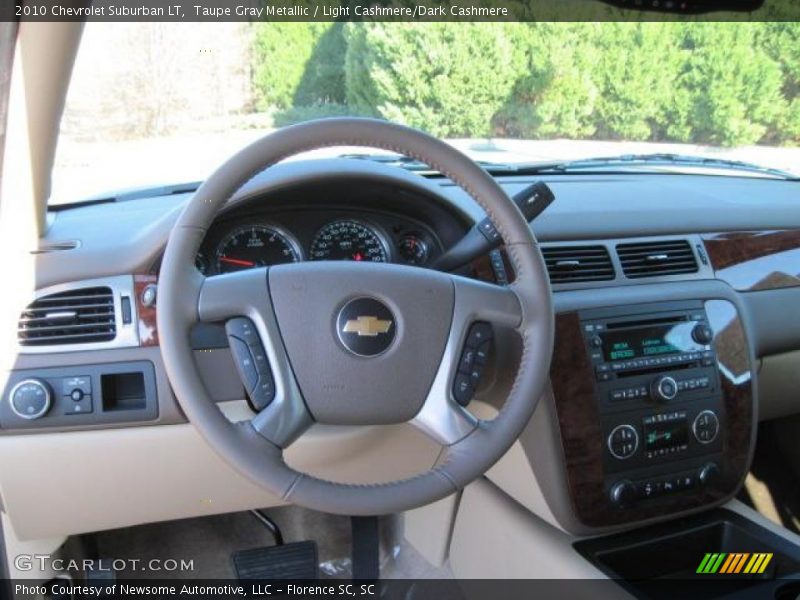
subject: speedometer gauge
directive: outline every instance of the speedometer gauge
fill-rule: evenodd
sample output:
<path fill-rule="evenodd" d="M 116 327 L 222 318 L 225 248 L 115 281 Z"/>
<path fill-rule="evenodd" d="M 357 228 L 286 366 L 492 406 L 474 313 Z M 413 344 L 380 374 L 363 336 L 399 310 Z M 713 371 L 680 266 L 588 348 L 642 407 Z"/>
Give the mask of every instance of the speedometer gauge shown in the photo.
<path fill-rule="evenodd" d="M 362 223 L 351 220 L 339 220 L 328 224 L 318 231 L 311 245 L 310 260 L 345 260 L 371 262 L 388 262 L 388 252 L 386 244 L 375 230 Z"/>
<path fill-rule="evenodd" d="M 224 273 L 246 269 L 300 261 L 301 257 L 299 247 L 289 235 L 270 225 L 249 225 L 236 228 L 224 237 L 217 247 L 216 256 L 216 265 L 218 273 Z"/>

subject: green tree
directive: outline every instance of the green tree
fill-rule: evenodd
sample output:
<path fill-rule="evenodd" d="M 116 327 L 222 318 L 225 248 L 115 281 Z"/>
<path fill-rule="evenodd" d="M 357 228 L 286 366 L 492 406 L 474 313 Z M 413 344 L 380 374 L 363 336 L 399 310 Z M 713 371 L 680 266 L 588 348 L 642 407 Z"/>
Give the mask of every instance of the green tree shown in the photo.
<path fill-rule="evenodd" d="M 344 60 L 345 44 L 342 24 L 326 22 L 300 23 L 268 22 L 256 24 L 253 38 L 254 82 L 257 107 L 262 110 L 273 108 L 285 109 L 297 105 L 307 105 L 344 102 Z"/>
<path fill-rule="evenodd" d="M 463 136 L 477 137 L 491 135 L 493 117 L 511 93 L 515 79 L 515 67 L 509 59 L 515 51 L 507 33 L 510 25 L 485 23 L 361 23 L 348 25 L 347 32 L 348 47 L 346 65 L 347 103 L 357 110 L 424 129 L 435 135 L 452 137 Z"/>
<path fill-rule="evenodd" d="M 592 76 L 592 48 L 593 25 L 585 23 L 524 23 L 511 30 L 511 37 L 516 54 L 514 60 L 518 74 L 513 93 L 495 120 L 501 132 L 507 135 L 524 138 L 553 137 L 583 138 L 592 136 L 595 131 L 594 114 L 599 93 Z"/>
<path fill-rule="evenodd" d="M 594 58 L 592 67 L 600 93 L 596 117 L 600 137 L 639 140 L 653 140 L 667 137 L 685 139 L 690 134 L 686 122 L 689 100 L 686 90 L 677 85 L 688 56 L 683 43 L 683 25 L 676 23 L 650 23 L 617 22 L 605 23 L 597 29 L 596 42 L 591 49 Z"/>
<path fill-rule="evenodd" d="M 759 23 L 694 23 L 686 28 L 687 46 L 690 51 L 686 69 L 680 81 L 692 98 L 689 115 L 693 141 L 725 145 L 754 144 L 763 138 L 786 110 L 786 103 L 781 91 L 783 80 L 780 67 L 758 43 L 757 31 L 764 26 Z"/>

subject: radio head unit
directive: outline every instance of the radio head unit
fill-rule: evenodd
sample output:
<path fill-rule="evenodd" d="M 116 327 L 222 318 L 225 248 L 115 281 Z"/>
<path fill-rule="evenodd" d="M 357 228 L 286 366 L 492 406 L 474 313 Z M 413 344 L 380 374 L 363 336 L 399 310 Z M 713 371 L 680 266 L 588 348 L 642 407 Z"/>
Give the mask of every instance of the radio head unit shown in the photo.
<path fill-rule="evenodd" d="M 721 422 L 725 416 L 713 345 L 714 335 L 701 303 L 658 305 L 652 312 L 622 313 L 618 308 L 581 312 L 581 329 L 595 379 L 596 402 L 601 421 L 604 453 L 603 460 L 605 483 L 611 503 L 620 506 L 651 497 L 663 488 L 671 493 L 707 484 L 696 475 L 718 459 L 723 446 Z"/>

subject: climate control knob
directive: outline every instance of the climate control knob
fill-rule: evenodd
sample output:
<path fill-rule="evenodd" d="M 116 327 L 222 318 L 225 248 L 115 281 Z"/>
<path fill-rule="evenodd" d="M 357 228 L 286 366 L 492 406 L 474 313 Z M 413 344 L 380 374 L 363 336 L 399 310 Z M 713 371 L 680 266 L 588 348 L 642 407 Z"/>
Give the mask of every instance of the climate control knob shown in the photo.
<path fill-rule="evenodd" d="M 703 444 L 710 444 L 716 439 L 719 433 L 719 420 L 715 412 L 711 410 L 702 410 L 695 418 L 692 426 L 692 430 L 697 441 Z"/>
<path fill-rule="evenodd" d="M 9 396 L 10 407 L 15 414 L 21 418 L 30 420 L 37 419 L 45 415 L 51 407 L 52 397 L 52 391 L 49 385 L 45 381 L 33 378 L 29 378 L 21 381 L 14 386 Z"/>
<path fill-rule="evenodd" d="M 609 500 L 614 506 L 619 507 L 629 506 L 635 502 L 637 498 L 637 491 L 635 486 L 630 480 L 621 480 L 613 484 L 609 491 Z"/>
<path fill-rule="evenodd" d="M 676 397 L 678 393 L 678 385 L 675 379 L 669 376 L 660 376 L 653 381 L 651 385 L 651 396 L 655 401 L 666 402 L 670 401 Z"/>

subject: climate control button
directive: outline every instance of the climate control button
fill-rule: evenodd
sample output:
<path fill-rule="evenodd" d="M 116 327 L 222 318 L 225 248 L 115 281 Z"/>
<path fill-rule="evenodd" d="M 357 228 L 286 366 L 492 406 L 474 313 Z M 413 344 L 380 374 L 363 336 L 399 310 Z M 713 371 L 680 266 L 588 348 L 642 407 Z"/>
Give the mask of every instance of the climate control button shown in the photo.
<path fill-rule="evenodd" d="M 21 381 L 15 385 L 10 394 L 9 399 L 11 408 L 14 413 L 21 418 L 31 420 L 39 418 L 43 416 L 47 413 L 51 406 L 52 394 L 50 387 L 47 383 L 41 380 L 32 378 Z"/>
<path fill-rule="evenodd" d="M 639 438 L 637 430 L 631 424 L 623 424 L 614 428 L 609 435 L 607 439 L 607 446 L 609 451 L 613 457 L 619 460 L 624 460 L 633 456 L 638 448 L 639 442 Z"/>
<path fill-rule="evenodd" d="M 717 415 L 711 410 L 703 410 L 695 417 L 692 428 L 695 438 L 702 444 L 710 444 L 715 440 L 719 432 L 719 421 Z"/>

